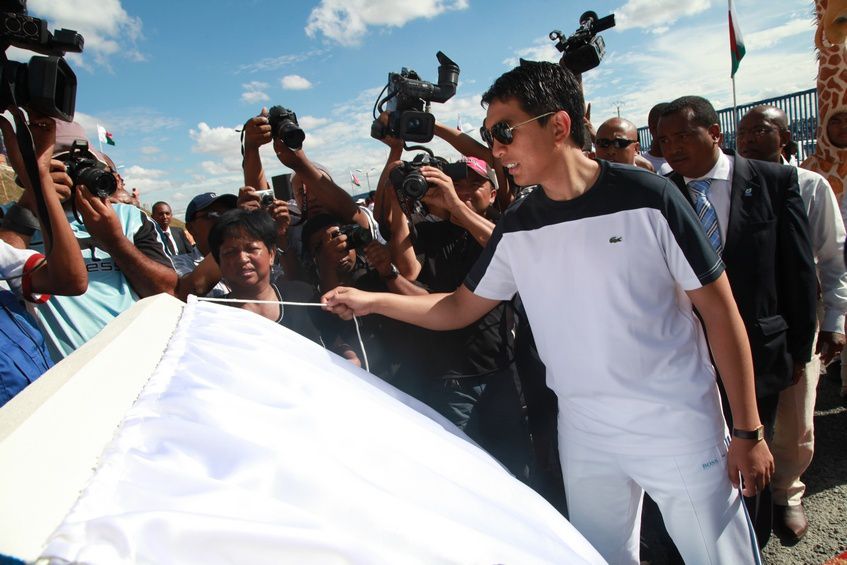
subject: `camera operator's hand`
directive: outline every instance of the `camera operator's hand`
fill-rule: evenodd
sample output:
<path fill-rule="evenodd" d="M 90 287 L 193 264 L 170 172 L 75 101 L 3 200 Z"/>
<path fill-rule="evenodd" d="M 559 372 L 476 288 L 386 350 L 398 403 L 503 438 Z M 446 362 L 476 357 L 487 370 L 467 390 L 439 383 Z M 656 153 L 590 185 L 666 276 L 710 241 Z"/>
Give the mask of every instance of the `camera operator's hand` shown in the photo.
<path fill-rule="evenodd" d="M 120 221 L 114 211 L 110 202 L 105 198 L 101 198 L 93 194 L 83 185 L 78 185 L 76 193 L 76 205 L 88 232 L 106 251 L 110 251 L 113 242 L 118 238 L 125 238 Z"/>
<path fill-rule="evenodd" d="M 304 153 L 302 149 L 297 150 L 293 150 L 286 145 L 281 139 L 273 139 L 273 147 L 280 162 L 293 170 L 297 171 L 301 169 L 307 161 Z"/>
<path fill-rule="evenodd" d="M 451 214 L 460 206 L 464 205 L 456 192 L 452 179 L 442 171 L 434 167 L 425 166 L 420 169 L 421 173 L 430 185 L 430 188 L 422 198 L 422 202 L 432 209 L 441 209 Z"/>
<path fill-rule="evenodd" d="M 328 292 L 322 296 L 321 301 L 325 306 L 328 311 L 339 316 L 345 320 L 350 320 L 354 316 L 363 316 L 369 314 L 373 311 L 373 305 L 376 294 L 374 293 L 364 292 L 354 288 L 339 286 Z"/>
<path fill-rule="evenodd" d="M 61 201 L 64 202 L 68 200 L 72 193 L 73 182 L 71 178 L 67 173 L 67 169 L 64 162 L 56 159 L 51 159 L 49 165 L 50 175 L 53 181 L 54 187 Z"/>
<path fill-rule="evenodd" d="M 247 210 L 254 210 L 261 207 L 261 198 L 257 193 L 256 189 L 250 186 L 244 186 L 239 189 L 237 201 L 237 207 Z"/>
<path fill-rule="evenodd" d="M 260 114 L 247 121 L 244 126 L 244 143 L 245 151 L 252 150 L 257 150 L 262 146 L 272 141 L 271 127 L 267 118 L 268 114 L 267 108 L 263 107 Z"/>
<path fill-rule="evenodd" d="M 339 231 L 338 227 L 334 226 L 329 226 L 324 232 L 319 250 L 318 264 L 320 269 L 338 269 L 347 267 L 350 262 L 355 260 L 354 256 L 351 260 L 350 251 L 347 247 L 347 236 Z"/>
<path fill-rule="evenodd" d="M 277 228 L 277 246 L 285 250 L 287 246 L 287 231 L 290 224 L 290 216 L 288 207 L 288 203 L 282 200 L 274 199 L 273 203 L 268 207 L 268 211 L 274 220 Z"/>
<path fill-rule="evenodd" d="M 365 256 L 370 266 L 378 272 L 381 277 L 388 277 L 392 272 L 391 266 L 392 260 L 390 249 L 386 246 L 376 241 L 371 241 L 364 249 Z"/>
<path fill-rule="evenodd" d="M 398 150 L 402 151 L 404 144 L 404 140 L 388 134 L 379 140 L 394 150 Z M 383 111 L 377 119 L 381 123 L 387 128 L 389 121 L 389 111 Z"/>

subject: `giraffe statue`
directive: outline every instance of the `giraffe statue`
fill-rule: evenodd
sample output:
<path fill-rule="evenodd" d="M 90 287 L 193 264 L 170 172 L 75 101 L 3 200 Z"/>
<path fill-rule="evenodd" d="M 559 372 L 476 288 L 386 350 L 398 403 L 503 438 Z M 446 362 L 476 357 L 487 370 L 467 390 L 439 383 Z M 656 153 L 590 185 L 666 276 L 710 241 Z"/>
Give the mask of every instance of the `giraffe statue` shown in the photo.
<path fill-rule="evenodd" d="M 838 148 L 830 142 L 826 132 L 827 123 L 834 114 L 847 111 L 847 21 L 847 0 L 815 0 L 817 28 L 815 39 L 819 61 L 819 71 L 817 79 L 819 118 L 815 153 L 803 162 L 802 167 L 815 171 L 827 178 L 839 200 L 847 184 L 847 148 Z"/>

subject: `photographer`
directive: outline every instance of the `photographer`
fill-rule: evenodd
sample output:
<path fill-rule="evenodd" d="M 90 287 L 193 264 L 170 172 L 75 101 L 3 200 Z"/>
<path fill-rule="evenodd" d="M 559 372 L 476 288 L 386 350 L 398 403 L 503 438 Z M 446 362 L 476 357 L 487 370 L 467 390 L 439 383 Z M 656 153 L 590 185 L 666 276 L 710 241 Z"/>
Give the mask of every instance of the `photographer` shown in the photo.
<path fill-rule="evenodd" d="M 450 419 L 519 478 L 527 481 L 530 462 L 530 439 L 523 416 L 514 357 L 514 336 L 515 318 L 513 304 L 505 300 L 479 321 L 466 327 L 447 332 L 422 331 L 417 345 L 422 351 L 438 352 L 418 368 L 418 376 L 424 389 L 421 399 Z M 496 197 L 496 174 L 484 161 L 472 157 L 465 159 L 466 177 L 455 182 L 439 168 L 424 166 L 419 170 L 430 187 L 421 200 L 431 212 L 446 221 L 417 223 L 414 241 L 415 250 L 422 259 L 422 268 L 417 280 L 429 293 L 450 292 L 459 287 L 493 232 L 498 213 L 494 205 Z M 427 294 L 420 289 L 415 294 Z"/>
<path fill-rule="evenodd" d="M 54 184 L 65 196 L 63 207 L 77 239 L 77 253 L 82 255 L 89 277 L 88 291 L 77 297 L 58 297 L 44 305 L 36 314 L 54 360 L 65 357 L 93 337 L 109 322 L 141 298 L 164 292 L 173 293 L 177 282 L 177 276 L 158 235 L 153 221 L 143 212 L 132 206 L 121 204 L 112 204 L 104 197 L 98 197 L 81 184 L 76 186 L 67 169 L 74 159 L 89 159 L 93 169 L 106 173 L 107 164 L 99 162 L 91 152 L 75 157 L 68 153 L 69 147 L 56 145 L 56 153 L 50 163 L 50 175 Z M 3 227 L 17 233 L 19 244 L 40 252 L 44 249 L 43 236 L 36 223 L 31 197 L 25 192 L 16 206 L 15 220 L 4 219 Z M 84 139 L 84 132 L 79 125 L 57 122 L 57 138 Z M 75 219 L 72 204 L 76 207 L 83 221 Z"/>
<path fill-rule="evenodd" d="M 49 217 L 43 220 L 52 226 L 52 239 L 48 240 L 49 252 L 46 257 L 34 251 L 14 248 L 10 243 L 21 243 L 16 234 L 0 229 L 0 279 L 8 282 L 14 293 L 4 290 L 0 292 L 0 407 L 52 366 L 43 337 L 19 302 L 19 296 L 36 305 L 50 299 L 49 294 L 74 296 L 85 293 L 88 283 L 88 277 L 75 238 L 67 221 L 49 172 L 49 165 L 55 141 L 55 123 L 52 119 L 40 117 L 30 112 L 30 123 L 45 204 Z M 31 184 L 24 168 L 16 138 L 10 123 L 0 116 L 0 128 L 11 161 L 24 187 L 31 191 Z"/>

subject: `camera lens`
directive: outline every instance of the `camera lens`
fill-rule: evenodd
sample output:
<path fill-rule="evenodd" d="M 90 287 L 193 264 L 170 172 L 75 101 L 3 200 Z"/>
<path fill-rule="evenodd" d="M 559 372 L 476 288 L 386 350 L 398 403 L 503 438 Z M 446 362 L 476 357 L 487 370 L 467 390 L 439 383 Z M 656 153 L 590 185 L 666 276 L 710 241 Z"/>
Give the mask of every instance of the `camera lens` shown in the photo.
<path fill-rule="evenodd" d="M 91 193 L 99 197 L 107 197 L 113 194 L 117 188 L 117 184 L 116 180 L 112 174 L 106 171 L 92 167 L 87 167 L 79 171 L 77 180 L 77 184 L 85 185 Z"/>
<path fill-rule="evenodd" d="M 425 195 L 429 187 L 427 181 L 419 171 L 413 171 L 406 176 L 402 183 L 402 191 L 411 199 L 418 200 Z"/>

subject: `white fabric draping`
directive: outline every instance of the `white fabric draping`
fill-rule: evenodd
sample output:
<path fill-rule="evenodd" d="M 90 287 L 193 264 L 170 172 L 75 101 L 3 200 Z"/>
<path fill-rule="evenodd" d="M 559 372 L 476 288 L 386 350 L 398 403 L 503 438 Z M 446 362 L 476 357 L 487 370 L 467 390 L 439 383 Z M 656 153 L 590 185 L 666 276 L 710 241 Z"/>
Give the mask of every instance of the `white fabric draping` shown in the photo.
<path fill-rule="evenodd" d="M 41 557 L 52 562 L 117 563 L 548 563 L 603 563 L 601 556 L 550 505 L 500 467 L 490 456 L 452 431 L 443 419 L 424 416 L 429 409 L 302 337 L 249 312 L 225 306 L 191 301 L 186 307 L 162 360 L 102 455 L 97 470 L 68 516 L 49 539 Z"/>

